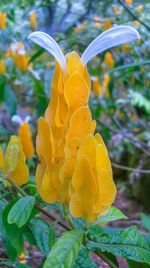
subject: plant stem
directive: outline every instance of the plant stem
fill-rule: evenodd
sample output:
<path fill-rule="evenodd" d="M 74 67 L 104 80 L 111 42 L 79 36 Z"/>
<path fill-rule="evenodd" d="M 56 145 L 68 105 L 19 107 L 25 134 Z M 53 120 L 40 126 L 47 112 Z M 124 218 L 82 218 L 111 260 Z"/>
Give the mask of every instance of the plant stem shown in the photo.
<path fill-rule="evenodd" d="M 34 207 L 49 218 L 50 219 L 53 221 L 56 221 L 58 219 L 53 215 L 49 213 L 49 212 L 37 205 L 34 206 Z M 62 222 L 58 221 L 58 224 L 66 230 L 69 231 L 71 230 L 71 228 Z"/>
<path fill-rule="evenodd" d="M 17 184 L 17 183 L 12 180 L 10 180 L 12 179 L 8 177 L 4 178 L 12 185 L 13 185 L 16 190 L 24 197 L 27 196 L 27 195 L 23 189 L 18 185 Z"/>
<path fill-rule="evenodd" d="M 106 263 L 112 268 L 118 268 L 118 266 L 113 263 L 109 258 L 107 258 L 105 254 L 101 252 L 97 251 L 94 253 L 98 256 Z"/>

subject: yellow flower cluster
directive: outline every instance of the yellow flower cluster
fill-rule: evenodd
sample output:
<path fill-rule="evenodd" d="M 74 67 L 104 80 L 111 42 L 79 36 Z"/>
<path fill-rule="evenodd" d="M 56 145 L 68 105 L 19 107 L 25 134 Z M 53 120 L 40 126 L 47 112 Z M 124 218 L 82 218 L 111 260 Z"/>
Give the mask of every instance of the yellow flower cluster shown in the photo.
<path fill-rule="evenodd" d="M 30 26 L 32 30 L 35 30 L 37 26 L 37 19 L 36 14 L 33 10 L 30 14 L 30 18 L 29 16 L 30 22 Z"/>
<path fill-rule="evenodd" d="M 19 139 L 17 136 L 11 136 L 11 137 L 5 152 L 4 155 L 2 150 L 0 147 L 0 167 L 2 170 L 4 176 L 8 176 L 19 185 L 25 184 L 27 182 L 29 174 L 28 168 L 25 162 L 26 161 L 25 157 L 20 140 Z"/>
<path fill-rule="evenodd" d="M 5 74 L 6 72 L 6 64 L 4 60 L 0 60 L 0 74 Z"/>
<path fill-rule="evenodd" d="M 26 71 L 28 68 L 28 64 L 29 58 L 26 53 L 24 46 L 24 44 L 20 41 L 16 43 L 12 43 L 9 48 L 6 54 L 6 57 L 11 57 L 13 59 L 14 63 L 18 69 L 22 71 Z"/>
<path fill-rule="evenodd" d="M 40 163 L 38 165 L 36 172 L 36 179 L 38 191 L 43 199 L 49 203 L 58 201 L 69 206 L 73 216 L 86 218 L 90 222 L 94 221 L 99 216 L 106 212 L 114 200 L 116 191 L 112 176 L 111 166 L 107 150 L 99 133 L 94 136 L 96 124 L 92 119 L 88 104 L 87 105 L 90 92 L 90 79 L 87 69 L 76 52 L 72 52 L 66 56 L 67 60 L 67 74 L 64 73 L 57 63 L 51 87 L 51 99 L 44 117 L 39 118 L 38 125 L 38 133 L 36 143 L 36 148 Z"/>
<path fill-rule="evenodd" d="M 27 159 L 31 158 L 34 154 L 34 148 L 32 138 L 32 133 L 28 122 L 24 122 L 19 126 L 18 135 L 19 136 L 23 149 L 23 150 L 25 154 Z"/>
<path fill-rule="evenodd" d="M 6 28 L 6 24 L 7 14 L 4 12 L 0 12 L 0 29 L 3 30 Z"/>
<path fill-rule="evenodd" d="M 74 31 L 77 33 L 82 31 L 83 30 L 84 30 L 87 25 L 87 21 L 82 21 L 84 22 L 79 25 L 75 27 Z"/>
<path fill-rule="evenodd" d="M 113 57 L 111 53 L 110 52 L 106 52 L 104 59 L 105 65 L 109 68 L 113 68 L 115 64 L 114 58 Z"/>
<path fill-rule="evenodd" d="M 126 5 L 132 5 L 133 1 L 134 0 L 125 0 Z"/>
<path fill-rule="evenodd" d="M 102 86 L 99 82 L 99 79 L 97 75 L 94 79 L 92 88 L 94 92 L 94 95 L 97 97 L 101 95 L 102 94 L 106 96 L 104 97 L 108 97 L 109 95 L 109 88 L 110 78 L 108 74 L 105 74 L 104 77 L 102 84 Z"/>
<path fill-rule="evenodd" d="M 107 30 L 111 28 L 112 26 L 112 24 L 110 18 L 107 18 L 105 22 L 105 24 L 104 29 Z"/>

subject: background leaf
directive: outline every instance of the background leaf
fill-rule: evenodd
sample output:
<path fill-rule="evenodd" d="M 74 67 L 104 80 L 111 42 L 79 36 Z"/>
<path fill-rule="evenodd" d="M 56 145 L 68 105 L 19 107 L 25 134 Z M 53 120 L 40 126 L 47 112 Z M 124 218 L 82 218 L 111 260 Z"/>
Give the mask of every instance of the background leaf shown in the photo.
<path fill-rule="evenodd" d="M 81 247 L 82 242 L 83 238 L 83 234 L 82 233 L 75 230 L 74 230 L 64 234 L 57 242 L 52 249 L 44 265 L 44 268 L 54 267 L 61 268 L 69 268 L 73 267 L 75 261 Z"/>
<path fill-rule="evenodd" d="M 141 235 L 138 231 L 136 227 L 133 226 L 114 234 L 112 233 L 105 233 L 97 227 L 94 227 L 92 231 L 90 231 L 90 238 L 91 242 L 89 244 L 89 249 L 92 250 L 98 250 L 107 251 L 112 253 L 115 255 L 125 257 L 123 258 L 134 260 L 138 262 L 143 262 L 149 264 L 150 264 L 150 248 L 149 246 Z"/>
<path fill-rule="evenodd" d="M 33 207 L 35 203 L 35 198 L 32 196 L 27 196 L 22 198 L 18 201 L 17 201 L 10 211 L 8 215 L 8 223 L 11 224 L 16 223 L 19 228 L 25 224 L 28 220 L 32 211 Z"/>
<path fill-rule="evenodd" d="M 54 228 L 43 220 L 39 218 L 37 218 L 31 221 L 31 226 L 32 232 L 34 236 L 35 240 L 37 246 L 45 256 L 48 256 L 50 250 L 54 244 L 55 242 L 55 232 Z"/>

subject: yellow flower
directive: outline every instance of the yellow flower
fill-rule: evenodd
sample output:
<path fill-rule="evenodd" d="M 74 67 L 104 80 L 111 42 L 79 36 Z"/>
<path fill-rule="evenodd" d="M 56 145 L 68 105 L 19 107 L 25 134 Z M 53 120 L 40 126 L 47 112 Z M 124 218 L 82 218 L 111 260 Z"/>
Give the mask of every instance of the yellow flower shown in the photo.
<path fill-rule="evenodd" d="M 17 136 L 11 136 L 9 141 L 8 145 L 4 154 L 3 162 L 3 166 L 2 168 L 4 176 L 5 176 L 8 174 L 10 178 L 16 182 L 19 185 L 25 184 L 28 180 L 28 176 L 29 174 L 28 168 L 25 162 L 25 156 L 22 147 L 21 143 Z"/>
<path fill-rule="evenodd" d="M 36 15 L 34 11 L 33 10 L 30 14 L 30 25 L 32 30 L 35 30 L 37 26 L 37 19 Z"/>
<path fill-rule="evenodd" d="M 141 4 L 137 6 L 136 9 L 137 12 L 140 13 L 143 11 L 143 4 L 142 6 Z"/>
<path fill-rule="evenodd" d="M 126 5 L 132 5 L 133 1 L 134 0 L 125 0 Z"/>
<path fill-rule="evenodd" d="M 113 68 L 115 64 L 115 62 L 111 53 L 110 52 L 106 52 L 104 59 L 104 61 L 107 67 L 109 68 Z"/>
<path fill-rule="evenodd" d="M 115 198 L 116 193 L 116 189 L 112 177 L 112 173 L 111 166 L 107 150 L 101 137 L 99 134 L 93 135 L 89 134 L 84 140 L 78 152 L 77 157 L 74 174 L 73 173 L 72 181 L 70 207 L 71 214 L 75 217 L 81 217 L 86 218 L 89 222 L 93 222 L 95 220 L 101 215 L 105 214 L 111 205 Z"/>
<path fill-rule="evenodd" d="M 7 14 L 4 12 L 0 12 L 0 29 L 3 30 L 6 28 L 6 24 Z"/>
<path fill-rule="evenodd" d="M 131 48 L 130 44 L 129 43 L 125 43 L 123 46 L 123 50 L 125 53 L 129 53 Z M 138 40 L 139 40 L 139 39 L 138 38 Z"/>
<path fill-rule="evenodd" d="M 110 18 L 107 18 L 105 22 L 105 30 L 107 30 L 111 28 L 112 26 Z"/>
<path fill-rule="evenodd" d="M 107 73 L 106 75 L 105 73 L 102 85 L 104 95 L 107 97 L 109 97 L 109 89 L 110 77 Z"/>
<path fill-rule="evenodd" d="M 99 17 L 98 16 L 94 16 L 94 25 L 95 27 L 99 27 L 103 26 L 103 22 L 101 22 Z"/>
<path fill-rule="evenodd" d="M 93 83 L 93 88 L 94 94 L 97 98 L 102 92 L 102 86 L 100 85 L 98 77 L 95 77 Z"/>
<path fill-rule="evenodd" d="M 5 74 L 6 72 L 6 65 L 4 60 L 0 60 L 0 74 Z"/>
<path fill-rule="evenodd" d="M 51 98 L 44 117 L 41 117 L 38 122 L 38 132 L 36 142 L 36 150 L 39 158 L 39 162 L 36 172 L 36 181 L 38 191 L 42 198 L 49 203 L 58 201 L 64 204 L 69 205 L 72 215 L 76 217 L 82 217 L 91 222 L 108 210 L 114 200 L 116 192 L 115 186 L 113 182 L 110 162 L 107 150 L 99 134 L 93 135 L 97 124 L 93 120 L 88 106 L 91 84 L 89 75 L 86 66 L 90 59 L 109 48 L 122 43 L 126 40 L 133 40 L 139 37 L 137 33 L 133 28 L 125 26 L 120 26 L 109 30 L 100 35 L 88 46 L 81 57 L 74 51 L 64 56 L 60 48 L 53 38 L 45 33 L 39 32 L 32 33 L 29 37 L 32 41 L 40 45 L 46 49 L 56 58 L 57 62 L 51 86 Z M 107 88 L 110 80 L 109 75 L 105 75 L 102 87 Z"/>
<path fill-rule="evenodd" d="M 113 8 L 114 13 L 116 16 L 122 13 L 123 9 L 121 7 L 115 6 Z"/>
<path fill-rule="evenodd" d="M 2 169 L 3 165 L 3 151 L 1 147 L 0 148 L 0 169 Z"/>
<path fill-rule="evenodd" d="M 18 135 L 18 136 L 20 139 L 23 149 L 23 150 L 25 154 L 27 159 L 33 157 L 34 153 L 34 147 L 32 139 L 32 134 L 29 123 L 30 117 L 31 116 L 27 116 L 24 121 L 22 120 L 20 116 L 16 115 L 15 114 L 12 118 L 12 121 L 19 124 Z"/>
<path fill-rule="evenodd" d="M 87 21 L 84 21 L 84 22 L 75 27 L 74 31 L 78 33 L 79 32 L 80 32 L 85 29 L 85 28 L 87 25 Z"/>

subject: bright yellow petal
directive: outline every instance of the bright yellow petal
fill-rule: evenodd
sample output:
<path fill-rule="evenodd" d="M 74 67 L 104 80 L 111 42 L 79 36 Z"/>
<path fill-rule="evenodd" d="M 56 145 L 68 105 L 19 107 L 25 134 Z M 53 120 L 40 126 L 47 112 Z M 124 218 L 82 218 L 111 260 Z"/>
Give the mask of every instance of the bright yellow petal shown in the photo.
<path fill-rule="evenodd" d="M 74 51 L 70 53 L 67 56 L 67 61 L 68 71 L 69 75 L 71 75 L 76 72 L 80 72 L 78 73 L 83 74 L 84 70 L 84 66 L 78 54 Z"/>
<path fill-rule="evenodd" d="M 86 82 L 85 81 L 79 72 L 75 72 L 70 76 L 65 85 L 64 92 L 65 99 L 67 103 L 69 109 L 71 110 L 75 110 L 82 106 L 83 106 L 87 103 L 89 95 L 89 89 Z"/>
<path fill-rule="evenodd" d="M 68 132 L 66 138 L 66 140 L 69 140 L 73 138 L 73 137 L 77 137 L 81 139 L 85 137 L 87 135 L 93 131 L 93 125 L 90 111 L 88 107 L 86 106 L 82 106 L 84 107 L 81 107 L 73 113 L 71 118 L 69 127 Z"/>

